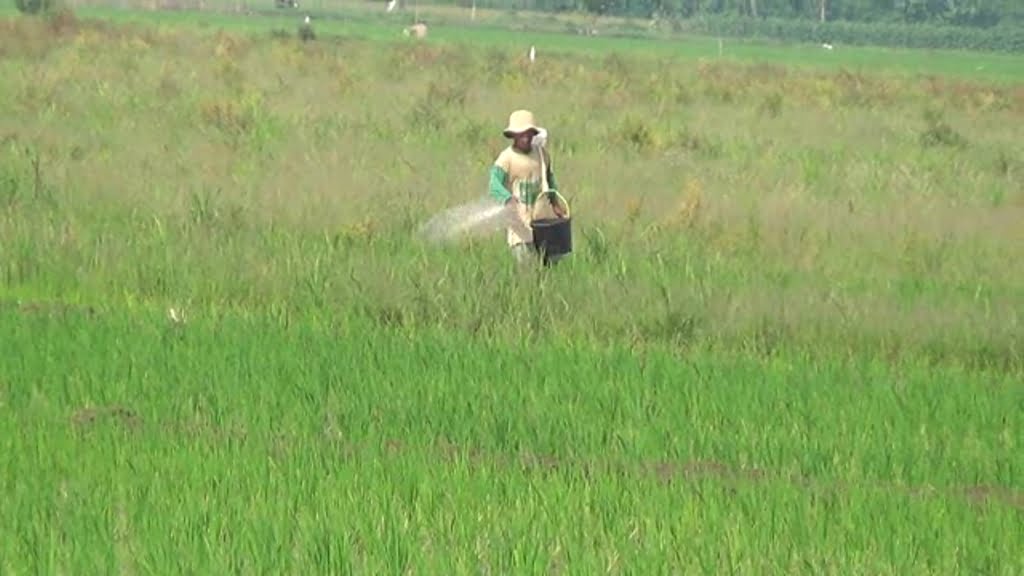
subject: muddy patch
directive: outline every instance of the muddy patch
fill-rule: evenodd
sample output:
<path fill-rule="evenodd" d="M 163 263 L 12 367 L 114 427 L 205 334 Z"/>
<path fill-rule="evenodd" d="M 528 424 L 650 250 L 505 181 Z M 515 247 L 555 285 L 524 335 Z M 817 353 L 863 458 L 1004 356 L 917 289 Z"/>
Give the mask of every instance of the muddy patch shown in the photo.
<path fill-rule="evenodd" d="M 33 300 L 35 301 L 8 301 L 0 302 L 0 313 L 15 313 L 24 315 L 54 317 L 65 317 L 73 315 L 92 317 L 96 315 L 96 309 L 88 305 L 81 305 L 55 301 Z"/>
<path fill-rule="evenodd" d="M 915 498 L 965 498 L 973 504 L 1007 506 L 1024 511 L 1024 491 L 998 486 L 953 486 L 942 488 L 927 486 L 907 486 L 881 481 L 852 484 L 840 481 L 825 481 L 806 476 L 751 467 L 742 467 L 711 459 L 681 460 L 639 460 L 561 456 L 524 451 L 516 454 L 498 452 L 492 453 L 476 448 L 462 447 L 442 439 L 435 447 L 441 460 L 449 462 L 461 461 L 473 466 L 515 468 L 528 473 L 575 473 L 587 478 L 608 474 L 652 478 L 663 484 L 679 484 L 711 479 L 733 487 L 770 482 L 786 483 L 805 491 L 820 494 L 839 494 L 858 487 L 864 489 Z"/>
<path fill-rule="evenodd" d="M 588 479 L 611 475 L 632 478 L 650 478 L 662 484 L 677 485 L 705 481 L 713 481 L 734 489 L 744 486 L 772 483 L 787 484 L 802 491 L 823 496 L 836 496 L 856 489 L 911 498 L 964 500 L 975 505 L 1005 506 L 1024 511 L 1024 491 L 1002 486 L 957 486 L 905 485 L 894 482 L 864 480 L 852 483 L 840 480 L 827 480 L 785 471 L 742 466 L 715 459 L 645 459 L 547 454 L 528 450 L 509 452 L 456 443 L 443 438 L 424 444 L 393 438 L 383 438 L 375 442 L 354 442 L 345 440 L 332 426 L 326 426 L 321 439 L 343 460 L 355 460 L 371 457 L 395 459 L 425 452 L 440 463 L 494 471 L 516 471 L 535 475 L 566 474 Z M 134 414 L 121 412 L 116 408 L 107 408 L 105 416 L 96 410 L 82 411 L 81 418 L 91 422 L 103 417 L 138 421 Z M 246 433 L 235 434 L 212 427 L 204 427 L 204 435 L 229 436 L 238 441 L 246 441 Z M 280 450 L 282 441 L 298 440 L 277 438 L 272 443 L 272 451 Z M 191 437 L 197 432 L 191 427 L 186 428 Z M 186 429 L 174 429 L 179 434 Z"/>
<path fill-rule="evenodd" d="M 92 429 L 103 424 L 111 424 L 130 431 L 137 431 L 142 426 L 142 418 L 133 410 L 123 406 L 114 405 L 105 407 L 90 407 L 77 410 L 71 415 L 71 423 L 78 430 L 83 431 Z"/>
<path fill-rule="evenodd" d="M 968 487 L 963 490 L 963 494 L 970 500 L 977 503 L 994 503 L 1007 505 L 1024 511 L 1024 492 L 998 486 L 986 486 L 982 485 Z"/>

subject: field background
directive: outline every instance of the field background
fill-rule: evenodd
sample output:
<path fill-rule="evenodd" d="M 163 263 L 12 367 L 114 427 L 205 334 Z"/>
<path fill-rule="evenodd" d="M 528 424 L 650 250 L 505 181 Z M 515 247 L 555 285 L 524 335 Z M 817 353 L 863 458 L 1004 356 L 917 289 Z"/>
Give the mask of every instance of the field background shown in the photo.
<path fill-rule="evenodd" d="M 320 34 L 394 42 L 404 41 L 401 30 L 419 20 L 427 23 L 432 44 L 490 46 L 526 53 L 532 44 L 543 54 L 587 54 L 615 52 L 640 57 L 658 56 L 691 60 L 703 58 L 729 62 L 777 63 L 826 71 L 842 68 L 856 72 L 950 76 L 1009 84 L 1018 83 L 1024 74 L 1020 53 L 981 52 L 938 48 L 915 50 L 892 47 L 838 45 L 838 50 L 825 51 L 819 42 L 794 43 L 739 37 L 713 37 L 652 26 L 650 19 L 604 16 L 575 12 L 536 12 L 479 8 L 474 16 L 466 7 L 421 3 L 386 13 L 383 2 L 356 0 L 316 0 L 302 3 L 299 9 L 275 9 L 272 2 L 216 0 L 156 4 L 139 0 L 108 1 L 102 0 L 68 0 L 80 17 L 119 22 L 144 22 L 152 26 L 177 26 L 182 23 L 199 29 L 262 32 L 282 30 L 292 33 L 303 16 L 310 13 Z M 593 29 L 598 35 L 580 36 Z"/>
<path fill-rule="evenodd" d="M 298 573 L 837 573 L 848 574 L 1021 573 L 1023 453 L 1024 167 L 1024 72 L 1004 57 L 730 43 L 720 59 L 716 41 L 597 39 L 438 25 L 422 43 L 401 36 L 401 20 L 315 21 L 316 42 L 296 41 L 297 14 L 277 18 L 79 8 L 78 17 L 0 19 L 0 333 L 0 482 L 0 566 L 4 573 L 275 572 Z M 555 270 L 515 269 L 499 236 L 439 248 L 419 241 L 415 229 L 438 210 L 482 198 L 507 114 L 517 107 L 532 107 L 551 131 L 555 169 L 574 210 L 575 254 Z M 523 58 L 530 42 L 552 41 L 532 66 Z"/>

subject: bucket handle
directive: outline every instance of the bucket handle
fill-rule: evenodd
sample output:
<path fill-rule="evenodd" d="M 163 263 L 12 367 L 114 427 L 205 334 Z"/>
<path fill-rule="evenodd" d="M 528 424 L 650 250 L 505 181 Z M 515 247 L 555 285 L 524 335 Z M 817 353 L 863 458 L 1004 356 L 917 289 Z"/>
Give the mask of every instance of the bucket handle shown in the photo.
<path fill-rule="evenodd" d="M 571 218 L 571 210 L 568 202 L 563 195 L 556 190 L 549 190 L 542 192 L 538 195 L 538 198 L 546 194 L 554 194 L 560 199 L 560 203 L 565 207 L 565 218 L 567 219 Z M 535 216 L 537 205 L 540 203 L 535 201 L 531 210 L 531 216 Z"/>

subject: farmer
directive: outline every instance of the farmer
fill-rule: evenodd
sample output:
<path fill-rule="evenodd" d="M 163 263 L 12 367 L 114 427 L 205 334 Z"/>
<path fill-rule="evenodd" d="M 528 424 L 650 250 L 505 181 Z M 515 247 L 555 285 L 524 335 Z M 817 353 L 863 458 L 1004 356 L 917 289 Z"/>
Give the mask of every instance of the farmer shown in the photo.
<path fill-rule="evenodd" d="M 533 251 L 533 236 L 530 224 L 534 217 L 549 218 L 553 215 L 563 219 L 566 215 L 565 210 L 555 193 L 557 186 L 551 165 L 550 156 L 542 146 L 548 132 L 536 124 L 533 113 L 527 110 L 517 110 L 510 115 L 509 123 L 502 134 L 513 142 L 498 155 L 490 170 L 490 194 L 499 201 L 514 208 L 519 220 L 507 230 L 507 241 L 516 259 L 520 262 L 526 261 Z M 548 261 L 554 263 L 562 255 L 552 255 Z M 541 199 L 542 191 L 550 191 Z"/>

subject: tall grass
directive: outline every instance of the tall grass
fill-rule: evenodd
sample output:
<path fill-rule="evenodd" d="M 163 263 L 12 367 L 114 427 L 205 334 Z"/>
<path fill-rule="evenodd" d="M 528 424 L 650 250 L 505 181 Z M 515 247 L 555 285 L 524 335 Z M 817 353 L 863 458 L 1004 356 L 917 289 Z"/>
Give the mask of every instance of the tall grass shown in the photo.
<path fill-rule="evenodd" d="M 814 348 L 928 351 L 969 361 L 1019 362 L 1022 227 L 1021 144 L 1015 130 L 1024 102 L 1016 89 L 945 81 L 899 81 L 862 75 L 798 73 L 781 67 L 633 60 L 618 56 L 545 60 L 532 67 L 499 50 L 476 52 L 427 44 L 302 44 L 293 40 L 85 25 L 49 38 L 39 47 L 15 41 L 5 44 L 1 90 L 12 108 L 2 121 L 6 220 L 1 230 L 7 291 L 99 299 L 128 294 L 162 304 L 323 307 L 347 314 L 357 310 L 413 323 L 526 334 L 541 327 L 576 338 L 758 346 L 786 342 Z M 509 110 L 522 106 L 534 108 L 552 131 L 556 167 L 576 213 L 577 254 L 557 273 L 528 280 L 533 307 L 512 306 L 511 270 L 500 239 L 448 250 L 419 245 L 412 236 L 416 226 L 439 209 L 485 194 L 485 168 L 504 144 L 498 132 Z M 7 24 L 23 35 L 47 34 L 20 22 Z"/>

